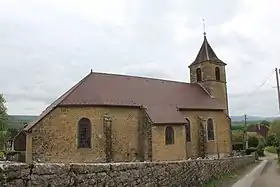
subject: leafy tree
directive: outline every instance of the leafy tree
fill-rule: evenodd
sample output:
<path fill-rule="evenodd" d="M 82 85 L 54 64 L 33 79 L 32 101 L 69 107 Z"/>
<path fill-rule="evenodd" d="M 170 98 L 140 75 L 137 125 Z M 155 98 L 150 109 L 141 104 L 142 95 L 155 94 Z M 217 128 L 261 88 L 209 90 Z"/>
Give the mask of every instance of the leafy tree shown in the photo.
<path fill-rule="evenodd" d="M 244 141 L 244 133 L 243 132 L 238 130 L 234 130 L 233 132 L 232 130 L 232 142 L 235 143 L 243 143 Z"/>
<path fill-rule="evenodd" d="M 279 143 L 280 141 L 280 120 L 274 120 L 271 125 L 271 130 L 270 131 L 271 133 L 275 133 L 276 138 Z"/>
<path fill-rule="evenodd" d="M 267 144 L 268 146 L 272 146 L 276 147 L 279 146 L 279 142 L 277 141 L 277 137 L 275 133 L 269 133 L 268 137 L 267 138 Z"/>
<path fill-rule="evenodd" d="M 7 134 L 8 118 L 7 109 L 5 105 L 6 102 L 5 101 L 3 94 L 0 94 L 0 149 L 4 149 L 6 147 L 4 146 L 7 138 Z"/>
<path fill-rule="evenodd" d="M 15 128 L 8 128 L 7 131 L 9 138 L 12 139 L 19 133 L 19 129 Z"/>
<path fill-rule="evenodd" d="M 270 122 L 266 120 L 264 120 L 259 123 L 262 124 L 266 126 L 269 126 L 270 124 Z"/>
<path fill-rule="evenodd" d="M 233 130 L 231 131 L 244 131 L 244 125 L 242 124 L 234 125 L 236 124 L 232 125 L 231 129 Z"/>

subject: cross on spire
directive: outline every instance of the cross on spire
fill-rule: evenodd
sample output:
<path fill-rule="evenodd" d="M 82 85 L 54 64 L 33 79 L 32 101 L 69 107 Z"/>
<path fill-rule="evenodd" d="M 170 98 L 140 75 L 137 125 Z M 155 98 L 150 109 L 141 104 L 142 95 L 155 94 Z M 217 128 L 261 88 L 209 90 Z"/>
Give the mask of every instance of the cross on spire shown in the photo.
<path fill-rule="evenodd" d="M 203 32 L 204 30 L 203 35 L 206 36 L 206 32 L 205 23 L 205 19 L 203 17 Z"/>

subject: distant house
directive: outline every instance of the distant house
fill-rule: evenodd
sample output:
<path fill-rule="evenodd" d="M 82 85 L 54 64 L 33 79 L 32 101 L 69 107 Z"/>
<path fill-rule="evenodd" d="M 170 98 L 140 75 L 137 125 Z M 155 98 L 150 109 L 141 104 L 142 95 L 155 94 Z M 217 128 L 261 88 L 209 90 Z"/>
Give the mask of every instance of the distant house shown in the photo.
<path fill-rule="evenodd" d="M 257 133 L 255 134 L 260 135 L 264 137 L 265 138 L 267 138 L 268 133 L 269 129 L 268 127 L 262 124 L 256 124 L 248 126 L 247 132 L 251 134 L 253 133 Z"/>

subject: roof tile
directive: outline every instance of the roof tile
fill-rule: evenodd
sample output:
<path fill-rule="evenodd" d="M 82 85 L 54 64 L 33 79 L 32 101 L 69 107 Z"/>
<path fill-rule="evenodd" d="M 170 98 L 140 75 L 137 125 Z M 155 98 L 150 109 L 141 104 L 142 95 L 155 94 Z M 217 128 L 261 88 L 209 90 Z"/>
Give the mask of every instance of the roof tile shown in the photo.
<path fill-rule="evenodd" d="M 52 104 L 33 122 L 28 125 L 24 130 L 29 130 L 45 116 L 57 106 L 72 106 L 76 105 L 91 106 L 95 105 L 141 107 L 145 108 L 147 113 L 153 122 L 154 123 L 182 123 L 186 121 L 178 109 L 209 109 L 224 110 L 223 106 L 219 104 L 216 100 L 211 98 L 209 94 L 198 84 L 194 84 L 150 78 L 122 75 L 99 73 L 91 73 L 68 91 Z"/>

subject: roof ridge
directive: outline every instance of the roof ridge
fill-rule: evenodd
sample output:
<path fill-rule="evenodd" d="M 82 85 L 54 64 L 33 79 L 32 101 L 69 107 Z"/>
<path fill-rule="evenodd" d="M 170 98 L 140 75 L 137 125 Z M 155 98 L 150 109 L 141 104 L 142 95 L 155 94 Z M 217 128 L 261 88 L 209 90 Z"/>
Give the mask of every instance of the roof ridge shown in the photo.
<path fill-rule="evenodd" d="M 91 72 L 94 74 L 108 75 L 115 76 L 119 76 L 131 78 L 145 79 L 154 80 L 160 81 L 171 82 L 176 83 L 189 84 L 193 84 L 191 83 L 181 81 L 177 81 L 164 79 L 151 77 L 137 76 L 131 75 L 121 74 L 113 73 L 97 72 Z"/>
<path fill-rule="evenodd" d="M 52 103 L 48 106 L 46 108 L 38 117 L 27 125 L 23 130 L 24 131 L 28 131 L 40 121 L 55 108 L 65 99 L 74 91 L 90 76 L 92 72 L 91 72 L 87 75 L 81 80 L 69 89 L 63 94 L 59 97 Z"/>

